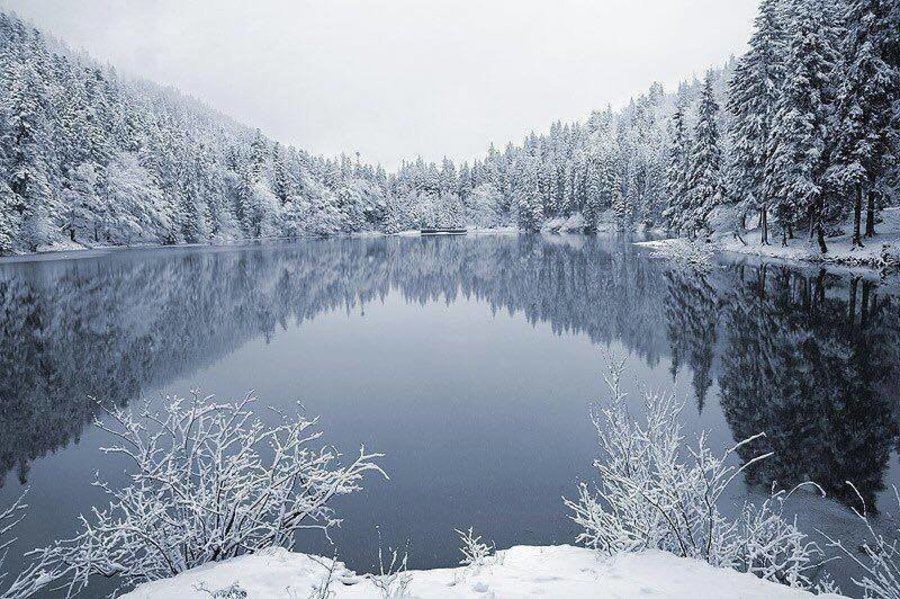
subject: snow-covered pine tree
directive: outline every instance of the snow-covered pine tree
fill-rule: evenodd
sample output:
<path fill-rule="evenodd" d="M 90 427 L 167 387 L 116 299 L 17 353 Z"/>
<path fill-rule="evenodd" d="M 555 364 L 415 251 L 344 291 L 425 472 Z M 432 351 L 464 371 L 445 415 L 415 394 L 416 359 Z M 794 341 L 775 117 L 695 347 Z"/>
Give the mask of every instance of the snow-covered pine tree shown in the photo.
<path fill-rule="evenodd" d="M 613 140 L 606 137 L 600 137 L 595 144 L 591 155 L 588 159 L 584 205 L 585 228 L 596 233 L 599 218 L 603 211 L 612 207 L 615 194 L 619 186 L 617 174 L 617 159 Z"/>
<path fill-rule="evenodd" d="M 612 208 L 616 221 L 617 230 L 621 232 L 626 232 L 631 226 L 633 218 L 633 208 L 629 203 L 623 192 L 621 183 L 617 183 L 613 192 L 612 203 Z"/>
<path fill-rule="evenodd" d="M 689 161 L 690 143 L 684 120 L 684 108 L 679 104 L 672 116 L 669 148 L 668 149 L 668 163 L 666 172 L 667 194 L 667 207 L 663 213 L 663 217 L 670 230 L 681 231 L 685 224 L 684 217 L 689 212 L 690 202 L 687 185 L 690 168 Z"/>
<path fill-rule="evenodd" d="M 48 242 L 52 232 L 55 204 L 50 184 L 47 159 L 48 143 L 46 131 L 47 126 L 42 108 L 44 86 L 34 64 L 21 62 L 13 65 L 8 75 L 11 81 L 9 85 L 9 95 L 3 107 L 7 122 L 4 142 L 10 149 L 6 169 L 9 174 L 8 185 L 18 198 L 12 207 L 21 220 L 20 234 L 23 245 L 30 251 L 35 251 L 39 246 Z"/>
<path fill-rule="evenodd" d="M 593 233 L 597 231 L 598 220 L 603 208 L 603 169 L 608 168 L 609 164 L 604 162 L 601 156 L 595 155 L 587 159 L 584 167 L 586 175 L 584 179 L 585 186 L 584 193 L 583 214 L 586 232 Z"/>
<path fill-rule="evenodd" d="M 286 150 L 280 144 L 276 142 L 273 147 L 272 154 L 273 169 L 272 170 L 272 182 L 273 192 L 280 201 L 283 206 L 286 203 L 293 192 L 293 180 L 287 162 Z"/>
<path fill-rule="evenodd" d="M 840 71 L 840 85 L 837 97 L 837 147 L 831 173 L 853 200 L 854 221 L 853 246 L 862 246 L 861 216 L 863 199 L 866 198 L 867 210 L 865 235 L 871 238 L 875 233 L 876 190 L 892 161 L 896 160 L 896 150 L 891 141 L 896 141 L 900 92 L 900 71 L 897 64 L 891 64 L 893 52 L 900 48 L 898 28 L 900 24 L 900 0 L 851 0 L 847 3 L 845 19 L 847 31 L 841 51 L 843 58 Z"/>
<path fill-rule="evenodd" d="M 719 106 L 715 98 L 713 87 L 713 75 L 711 71 L 706 76 L 701 93 L 689 162 L 690 166 L 687 188 L 690 199 L 690 208 L 686 218 L 688 236 L 693 239 L 709 233 L 708 216 L 713 209 L 724 202 L 723 186 L 721 179 L 721 151 L 717 121 L 719 110 Z"/>
<path fill-rule="evenodd" d="M 8 255 L 12 253 L 15 247 L 15 242 L 18 238 L 19 234 L 19 230 L 18 216 L 16 212 L 15 207 L 19 200 L 6 183 L 0 180 L 0 256 Z"/>
<path fill-rule="evenodd" d="M 523 174 L 517 190 L 517 216 L 519 227 L 528 232 L 534 232 L 540 230 L 544 218 L 543 207 L 543 200 L 540 188 L 538 161 L 537 157 L 526 157 L 527 161 L 523 169 Z"/>
<path fill-rule="evenodd" d="M 776 106 L 776 125 L 771 133 L 774 146 L 772 158 L 772 175 L 777 191 L 776 209 L 781 222 L 783 244 L 792 233 L 792 227 L 802 218 L 809 218 L 810 229 L 817 237 L 820 251 L 827 251 L 824 240 L 824 224 L 831 214 L 826 203 L 825 175 L 828 164 L 828 154 L 833 140 L 832 115 L 834 91 L 833 87 L 837 37 L 832 20 L 833 14 L 830 0 L 787 0 L 788 17 L 785 33 L 785 78 Z"/>
<path fill-rule="evenodd" d="M 443 196 L 449 196 L 457 192 L 458 180 L 457 170 L 454 162 L 445 156 L 442 161 L 439 177 L 439 182 L 440 194 Z"/>
<path fill-rule="evenodd" d="M 732 153 L 734 180 L 732 186 L 746 210 L 754 207 L 759 213 L 761 243 L 768 244 L 768 210 L 774 196 L 769 174 L 772 149 L 771 133 L 775 123 L 776 105 L 784 79 L 783 0 L 763 0 L 754 23 L 754 31 L 749 43 L 750 48 L 739 60 L 729 84 L 727 108 L 733 117 L 731 128 L 733 147 Z"/>

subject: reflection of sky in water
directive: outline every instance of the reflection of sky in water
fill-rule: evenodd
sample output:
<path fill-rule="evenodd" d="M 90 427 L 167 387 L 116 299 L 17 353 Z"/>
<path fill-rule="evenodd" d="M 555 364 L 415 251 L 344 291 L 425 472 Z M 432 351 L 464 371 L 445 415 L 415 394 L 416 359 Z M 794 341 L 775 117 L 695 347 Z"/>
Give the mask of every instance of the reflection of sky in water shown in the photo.
<path fill-rule="evenodd" d="M 388 455 L 383 461 L 391 481 L 368 480 L 365 492 L 339 500 L 338 509 L 345 522 L 333 536 L 342 558 L 357 569 L 371 569 L 377 547 L 376 524 L 389 545 L 410 543 L 411 567 L 447 566 L 458 561 L 454 529 L 473 525 L 500 546 L 571 542 L 576 532 L 560 502 L 590 470 L 596 451 L 587 405 L 601 395 L 605 354 L 629 354 L 628 386 L 635 401 L 640 386 L 670 388 L 673 350 L 683 364 L 677 381 L 688 435 L 709 427 L 713 446 L 725 449 L 733 442 L 732 427 L 759 424 L 727 420 L 720 404 L 720 378 L 735 389 L 734 364 L 772 374 L 775 385 L 804 379 L 804 368 L 854 368 L 852 360 L 803 361 L 813 350 L 793 350 L 820 333 L 803 316 L 803 293 L 794 294 L 799 305 L 771 300 L 766 309 L 782 313 L 754 333 L 773 344 L 789 363 L 743 364 L 745 347 L 756 312 L 751 282 L 758 269 L 714 271 L 695 285 L 693 274 L 678 274 L 614 242 L 592 241 L 577 247 L 501 237 L 471 239 L 335 241 L 260 249 L 135 252 L 79 261 L 0 265 L 0 286 L 10 319 L 16 306 L 44 336 L 25 340 L 34 385 L 52 395 L 51 407 L 79 400 L 61 392 L 67 386 L 84 393 L 83 377 L 94 385 L 124 370 L 141 373 L 112 391 L 118 401 L 165 392 L 185 393 L 193 386 L 229 399 L 254 389 L 263 403 L 285 408 L 300 400 L 310 415 L 321 415 L 327 441 L 352 454 L 360 443 Z M 27 474 L 32 512 L 20 531 L 23 547 L 42 543 L 72 530 L 77 514 L 88 510 L 100 495 L 89 484 L 96 468 L 112 479 L 122 476 L 118 463 L 99 458 L 100 434 L 88 426 L 77 444 L 47 439 L 48 456 L 33 460 Z M 809 426 L 788 443 L 847 437 L 840 422 L 820 422 L 857 413 L 839 406 L 804 415 L 764 379 L 752 385 L 753 401 L 772 401 L 748 412 L 741 400 L 727 402 L 738 417 L 792 418 Z M 897 480 L 897 459 L 882 462 L 892 440 L 893 415 L 884 411 L 852 425 L 861 442 L 847 458 L 878 474 L 889 467 L 887 482 Z M 816 526 L 849 527 L 847 517 L 832 503 L 804 501 L 802 516 Z M 843 355 L 854 347 L 847 334 L 836 331 L 814 351 Z M 834 313 L 850 294 L 847 282 L 829 279 L 824 284 Z M 1 414 L 26 441 L 32 419 Z M 769 286 L 781 275 L 792 290 L 810 279 L 773 269 Z M 0 492 L 4 502 L 22 489 L 12 472 Z M 13 406 L 20 411 L 37 402 L 34 387 L 11 390 L 30 400 Z M 896 340 L 897 306 L 889 304 L 882 312 Z M 331 553 L 320 538 L 303 538 L 300 547 Z M 710 379 L 703 410 L 699 415 L 695 388 Z M 6 324 L 2 350 L 23 342 Z M 879 345 L 879 366 L 897 362 Z M 834 388 L 832 403 L 845 403 L 845 390 Z M 801 450 L 834 454 L 834 448 L 802 446 Z M 81 427 L 69 421 L 74 436 Z"/>

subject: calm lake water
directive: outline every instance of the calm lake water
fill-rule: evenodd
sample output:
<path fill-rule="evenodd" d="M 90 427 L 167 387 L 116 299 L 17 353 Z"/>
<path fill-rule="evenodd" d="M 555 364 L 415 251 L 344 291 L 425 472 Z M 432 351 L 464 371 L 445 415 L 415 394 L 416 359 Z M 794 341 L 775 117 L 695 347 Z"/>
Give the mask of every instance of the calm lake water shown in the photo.
<path fill-rule="evenodd" d="M 857 279 L 806 269 L 723 260 L 704 273 L 656 259 L 619 238 L 494 236 L 346 239 L 251 247 L 117 251 L 102 256 L 0 263 L 0 505 L 11 501 L 28 486 L 31 511 L 18 532 L 21 551 L 74 533 L 78 516 L 104 500 L 92 483 L 97 469 L 109 481 L 125 480 L 121 465 L 97 451 L 108 439 L 91 425 L 98 399 L 122 407 L 161 393 L 187 394 L 195 386 L 222 399 L 237 399 L 253 388 L 263 404 L 289 409 L 299 400 L 310 415 L 320 415 L 326 441 L 351 455 L 361 445 L 388 455 L 381 461 L 391 480 L 367 479 L 364 491 L 336 503 L 344 525 L 332 534 L 340 556 L 352 569 L 373 570 L 380 531 L 385 545 L 409 545 L 410 567 L 452 566 L 459 560 L 455 528 L 473 526 L 498 545 L 571 543 L 577 533 L 560 499 L 575 494 L 576 481 L 591 476 L 597 441 L 587 413 L 591 402 L 602 398 L 605 356 L 627 355 L 629 389 L 675 387 L 686 405 L 683 416 L 689 435 L 707 427 L 719 448 L 763 430 L 768 436 L 740 453 L 743 460 L 769 450 L 776 455 L 750 471 L 729 499 L 737 501 L 776 482 L 783 487 L 814 479 L 831 498 L 797 497 L 801 523 L 851 537 L 859 532 L 847 507 L 857 501 L 845 481 L 854 481 L 871 509 L 895 510 L 886 491 L 900 479 L 897 456 L 900 384 L 900 298 L 876 279 Z M 332 554 L 324 538 L 313 533 L 299 540 L 299 549 Z"/>

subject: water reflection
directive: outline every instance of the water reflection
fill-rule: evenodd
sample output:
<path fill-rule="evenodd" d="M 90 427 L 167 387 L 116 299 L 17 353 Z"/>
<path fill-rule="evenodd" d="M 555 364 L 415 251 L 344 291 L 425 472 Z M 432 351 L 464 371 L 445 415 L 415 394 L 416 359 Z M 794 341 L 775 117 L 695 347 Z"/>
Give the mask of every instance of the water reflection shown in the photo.
<path fill-rule="evenodd" d="M 485 236 L 465 239 L 451 238 L 335 240 L 253 248 L 119 252 L 98 259 L 0 264 L 0 478 L 11 473 L 26 481 L 31 462 L 78 439 L 97 409 L 92 395 L 120 405 L 219 360 L 252 338 L 274 339 L 279 331 L 335 309 L 355 310 L 396 290 L 410 303 L 453 302 L 460 296 L 488 302 L 493 310 L 524 314 L 531 323 L 546 322 L 558 333 L 583 332 L 596 344 L 619 343 L 652 367 L 669 358 L 673 374 L 688 369 L 699 413 L 715 391 L 734 439 L 765 431 L 767 436 L 741 452 L 744 458 L 771 450 L 776 455 L 748 470 L 749 483 L 787 486 L 813 479 L 840 501 L 850 505 L 856 498 L 844 482 L 852 479 L 871 508 L 885 484 L 885 471 L 899 435 L 896 422 L 900 353 L 900 308 L 897 297 L 870 281 L 761 265 L 728 264 L 700 273 L 655 260 L 620 240 Z"/>
<path fill-rule="evenodd" d="M 873 282 L 854 279 L 848 283 L 830 280 L 822 272 L 808 277 L 784 268 L 762 266 L 754 269 L 740 268 L 731 274 L 731 287 L 722 296 L 722 320 L 726 340 L 721 349 L 720 400 L 731 429 L 738 439 L 765 430 L 767 437 L 743 449 L 745 458 L 763 451 L 775 451 L 775 459 L 763 461 L 748 471 L 752 482 L 792 485 L 809 480 L 818 482 L 831 496 L 848 505 L 860 507 L 855 492 L 844 481 L 854 482 L 869 509 L 876 507 L 875 494 L 884 488 L 884 474 L 898 430 L 893 414 L 898 399 L 897 372 L 900 344 L 897 299 L 878 293 Z"/>

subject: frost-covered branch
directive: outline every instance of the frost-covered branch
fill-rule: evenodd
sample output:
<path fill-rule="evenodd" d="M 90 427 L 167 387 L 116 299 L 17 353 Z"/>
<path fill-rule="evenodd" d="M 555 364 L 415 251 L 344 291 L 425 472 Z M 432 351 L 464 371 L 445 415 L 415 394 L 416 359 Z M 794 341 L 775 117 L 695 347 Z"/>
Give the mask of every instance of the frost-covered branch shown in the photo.
<path fill-rule="evenodd" d="M 24 502 L 25 494 L 22 494 L 11 506 L 0 512 L 0 599 L 27 599 L 46 587 L 56 579 L 57 575 L 56 571 L 47 564 L 45 560 L 39 559 L 33 561 L 7 585 L 9 574 L 5 568 L 5 562 L 10 548 L 17 539 L 11 536 L 13 530 L 25 517 L 27 506 Z"/>
<path fill-rule="evenodd" d="M 470 566 L 477 569 L 486 564 L 495 551 L 495 546 L 493 543 L 489 545 L 484 541 L 480 535 L 475 535 L 473 527 L 469 527 L 466 531 L 455 529 L 462 543 L 459 551 L 463 554 L 463 558 L 459 563 L 464 566 Z"/>
<path fill-rule="evenodd" d="M 861 575 L 851 580 L 861 589 L 865 598 L 890 599 L 900 599 L 900 525 L 895 525 L 889 536 L 876 532 L 867 512 L 865 500 L 854 485 L 850 481 L 846 483 L 853 488 L 859 499 L 863 509 L 852 508 L 857 517 L 861 520 L 868 537 L 857 550 L 847 548 L 842 541 L 834 539 L 823 532 L 819 531 L 827 540 L 829 546 L 838 549 L 840 553 L 859 567 Z M 895 485 L 894 495 L 900 507 L 900 495 Z"/>
<path fill-rule="evenodd" d="M 408 588 L 412 581 L 412 576 L 408 571 L 408 545 L 401 557 L 397 549 L 387 548 L 390 556 L 390 562 L 386 561 L 382 547 L 381 538 L 379 530 L 379 545 L 378 550 L 379 574 L 370 577 L 373 584 L 379 591 L 383 599 L 405 599 L 408 595 Z"/>
<path fill-rule="evenodd" d="M 605 553 L 659 549 L 745 572 L 794 587 L 811 588 L 822 565 L 822 552 L 783 513 L 783 505 L 790 493 L 775 492 L 759 505 L 747 503 L 737 518 L 727 518 L 719 509 L 719 501 L 736 477 L 750 465 L 769 456 L 760 456 L 740 466 L 731 466 L 729 458 L 738 448 L 758 437 L 743 441 L 722 455 L 715 455 L 707 443 L 707 433 L 700 434 L 694 446 L 686 444 L 679 419 L 682 407 L 673 394 L 646 393 L 644 399 L 644 419 L 638 419 L 628 412 L 620 382 L 624 366 L 621 362 L 612 365 L 606 378 L 611 398 L 608 404 L 592 413 L 602 455 L 594 463 L 600 479 L 597 486 L 580 483 L 578 499 L 563 501 L 573 512 L 572 519 L 583 528 L 576 540 Z"/>
<path fill-rule="evenodd" d="M 236 403 L 218 403 L 194 393 L 190 399 L 167 398 L 162 410 L 153 410 L 148 402 L 138 414 L 124 410 L 112 411 L 96 425 L 117 440 L 103 452 L 125 457 L 130 465 L 130 484 L 116 489 L 103 482 L 96 483 L 111 497 L 108 507 L 81 517 L 81 534 L 42 551 L 42 556 L 63 568 L 72 576 L 70 592 L 86 587 L 91 576 L 120 577 L 129 584 L 171 577 L 193 567 L 276 546 L 291 547 L 297 532 L 306 529 L 326 530 L 340 523 L 329 503 L 334 496 L 358 491 L 363 477 L 370 472 L 385 474 L 374 461 L 383 455 L 361 451 L 347 466 L 337 463 L 341 455 L 331 447 L 317 449 L 312 446 L 323 434 L 313 430 L 317 421 L 279 414 L 280 424 L 269 426 L 251 411 L 257 399 L 251 395 Z"/>

